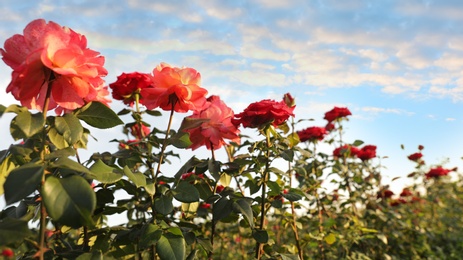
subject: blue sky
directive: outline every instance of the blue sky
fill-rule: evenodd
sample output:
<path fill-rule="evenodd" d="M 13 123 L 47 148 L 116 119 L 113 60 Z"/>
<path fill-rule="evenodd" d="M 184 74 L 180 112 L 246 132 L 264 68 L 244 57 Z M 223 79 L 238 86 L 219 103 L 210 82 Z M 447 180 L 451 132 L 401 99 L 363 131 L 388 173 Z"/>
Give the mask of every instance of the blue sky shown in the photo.
<path fill-rule="evenodd" d="M 0 44 L 16 33 L 21 33 L 26 24 L 35 18 L 43 18 L 71 28 L 87 37 L 89 47 L 100 52 L 106 57 L 107 83 L 111 83 L 123 72 L 150 72 L 160 62 L 196 68 L 202 75 L 203 86 L 211 94 L 220 95 L 223 100 L 238 113 L 252 102 L 267 98 L 278 99 L 287 91 L 297 98 L 296 119 L 311 118 L 316 120 L 301 126 L 324 125 L 323 114 L 334 106 L 347 106 L 354 114 L 345 126 L 347 131 L 346 142 L 358 139 L 378 146 L 378 155 L 390 157 L 381 161 L 388 168 L 383 174 L 393 177 L 406 175 L 414 169 L 405 156 L 416 151 L 418 144 L 425 145 L 424 158 L 428 164 L 439 163 L 450 157 L 449 167 L 460 166 L 463 153 L 463 106 L 463 2 L 458 0 L 421 1 L 413 0 L 348 1 L 320 0 L 274 0 L 230 1 L 208 0 L 177 1 L 139 0 L 115 1 L 106 0 L 92 1 L 81 0 L 65 1 L 37 0 L 33 1 L 3 0 L 0 12 Z M 2 63 L 0 67 L 0 104 L 7 105 L 16 101 L 4 91 L 10 80 L 11 69 Z M 118 136 L 120 128 L 94 134 L 100 142 L 91 141 L 89 150 L 107 150 L 106 141 Z M 0 118 L 1 130 L 0 148 L 6 148 L 10 142 L 7 126 L 11 117 Z M 116 111 L 124 107 L 115 100 L 112 105 Z M 401 144 L 405 145 L 406 151 L 400 149 Z"/>

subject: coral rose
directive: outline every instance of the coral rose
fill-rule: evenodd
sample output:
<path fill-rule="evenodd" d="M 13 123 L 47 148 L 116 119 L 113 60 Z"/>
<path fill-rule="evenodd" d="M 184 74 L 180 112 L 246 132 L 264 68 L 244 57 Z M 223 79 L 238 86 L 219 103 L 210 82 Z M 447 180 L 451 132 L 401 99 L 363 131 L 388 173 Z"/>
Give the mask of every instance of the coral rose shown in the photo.
<path fill-rule="evenodd" d="M 319 141 L 323 140 L 323 139 L 327 133 L 326 129 L 323 127 L 309 127 L 305 129 L 300 131 L 295 132 L 298 134 L 298 135 L 301 142 L 309 141 L 313 142 L 318 140 Z"/>
<path fill-rule="evenodd" d="M 153 109 L 159 107 L 165 111 L 169 111 L 173 108 L 175 112 L 183 112 L 194 111 L 202 109 L 206 103 L 207 90 L 200 87 L 201 75 L 195 69 L 189 68 L 181 68 L 173 67 L 166 63 L 162 63 L 153 70 L 153 88 L 147 88 L 141 89 L 141 95 L 143 99 L 143 104 L 149 109 Z"/>
<path fill-rule="evenodd" d="M 277 102 L 273 100 L 266 99 L 261 101 L 250 104 L 243 112 L 235 115 L 237 125 L 241 124 L 245 127 L 250 128 L 261 128 L 271 123 L 273 126 L 277 126 L 285 122 L 290 116 L 294 116 L 293 111 L 295 106 L 290 107 L 286 104 L 284 100 Z"/>
<path fill-rule="evenodd" d="M 117 100 L 122 100 L 126 104 L 132 106 L 135 100 L 135 94 L 139 94 L 141 90 L 147 88 L 152 87 L 153 83 L 153 79 L 151 75 L 146 73 L 133 72 L 131 73 L 123 73 L 119 76 L 117 78 L 116 82 L 110 84 L 109 86 L 112 90 L 112 94 L 113 98 Z M 144 103 L 142 97 L 141 97 L 139 101 L 142 105 Z"/>
<path fill-rule="evenodd" d="M 213 149 L 214 150 L 221 148 L 226 143 L 224 139 L 228 139 L 234 142 L 238 143 L 240 142 L 239 131 L 232 121 L 234 114 L 233 110 L 226 105 L 218 96 L 212 96 L 207 99 L 206 107 L 203 110 L 197 111 L 187 118 L 198 119 L 205 119 L 207 120 L 199 125 L 200 126 L 184 130 L 190 134 L 190 139 L 193 144 L 189 147 L 194 150 L 201 146 L 206 146 L 209 150 Z"/>
<path fill-rule="evenodd" d="M 338 119 L 346 117 L 350 115 L 352 115 L 348 108 L 346 108 L 334 107 L 333 109 L 325 113 L 324 119 L 325 119 L 330 123 Z"/>
<path fill-rule="evenodd" d="M 11 92 L 13 96 L 25 106 L 31 109 L 43 110 L 44 101 L 47 95 L 47 91 L 50 87 L 50 102 L 47 110 L 58 108 L 57 112 L 65 110 L 71 110 L 81 107 L 90 101 L 99 101 L 106 104 L 111 101 L 105 97 L 109 93 L 104 86 L 104 82 L 101 77 L 106 76 L 108 72 L 103 67 L 105 59 L 97 52 L 87 48 L 87 41 L 85 37 L 66 27 L 62 27 L 54 22 L 47 22 L 41 18 L 29 23 L 25 28 L 22 35 L 17 34 L 6 40 L 4 45 L 4 49 L 0 49 L 3 61 L 13 69 L 12 80 L 6 89 L 7 93 Z"/>

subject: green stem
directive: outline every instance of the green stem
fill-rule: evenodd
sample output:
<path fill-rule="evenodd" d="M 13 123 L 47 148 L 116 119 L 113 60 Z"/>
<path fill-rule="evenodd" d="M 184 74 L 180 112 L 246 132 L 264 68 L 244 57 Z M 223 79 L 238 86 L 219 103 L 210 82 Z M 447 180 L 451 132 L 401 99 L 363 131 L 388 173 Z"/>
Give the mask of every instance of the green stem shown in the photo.
<path fill-rule="evenodd" d="M 156 183 L 157 178 L 160 172 L 162 161 L 163 163 L 164 153 L 167 146 L 167 142 L 169 135 L 173 119 L 174 112 L 174 108 L 176 103 L 176 99 L 172 101 L 172 106 L 169 118 L 168 127 L 167 126 L 166 136 L 163 142 L 161 149 L 161 151 L 157 168 L 154 178 L 154 183 Z"/>
<path fill-rule="evenodd" d="M 45 235 L 46 225 L 46 220 L 47 212 L 43 200 L 43 196 L 41 196 L 40 211 L 41 212 L 40 217 L 39 240 L 39 259 L 42 260 L 44 259 Z M 47 113 L 50 101 L 51 91 L 52 86 L 49 84 L 52 80 L 53 74 L 51 74 L 50 78 L 47 85 L 47 91 L 42 110 L 44 122 L 46 124 Z M 40 154 L 42 163 L 45 164 L 46 147 L 47 139 L 46 127 L 44 126 L 43 132 L 41 153 Z M 43 187 L 45 182 L 45 168 L 41 178 L 41 187 Z M 40 193 L 42 192 L 40 189 Z"/>
<path fill-rule="evenodd" d="M 264 230 L 265 228 L 265 213 L 266 191 L 266 184 L 268 177 L 268 173 L 270 166 L 270 151 L 271 143 L 269 133 L 268 131 L 264 131 L 266 135 L 267 150 L 265 167 L 262 178 L 262 184 L 261 205 L 261 214 L 259 230 Z M 262 244 L 258 242 L 256 244 L 256 258 L 259 260 L 261 259 L 262 255 L 263 248 L 263 244 Z"/>
<path fill-rule="evenodd" d="M 208 255 L 208 259 L 211 260 L 213 259 L 213 255 L 214 239 L 215 234 L 216 222 L 214 218 L 214 214 L 212 215 L 211 232 L 211 236 L 210 240 L 212 248 Z M 211 154 L 213 162 L 215 162 L 215 154 L 213 145 L 211 142 Z M 213 194 L 215 194 L 217 187 L 218 181 L 216 181 L 216 182 L 213 189 Z M 212 205 L 212 209 L 215 205 L 215 201 Z"/>

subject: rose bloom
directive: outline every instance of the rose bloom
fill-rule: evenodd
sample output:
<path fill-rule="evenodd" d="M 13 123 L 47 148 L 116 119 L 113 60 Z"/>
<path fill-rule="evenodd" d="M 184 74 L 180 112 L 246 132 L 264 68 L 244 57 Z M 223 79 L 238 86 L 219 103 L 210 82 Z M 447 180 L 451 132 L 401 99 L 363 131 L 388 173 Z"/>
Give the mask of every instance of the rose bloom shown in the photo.
<path fill-rule="evenodd" d="M 356 153 L 356 154 L 358 158 L 359 158 L 363 161 L 371 159 L 375 157 L 376 157 L 376 146 L 372 145 L 367 145 L 363 147 Z"/>
<path fill-rule="evenodd" d="M 301 142 L 309 141 L 313 142 L 317 140 L 319 141 L 323 140 L 323 139 L 327 133 L 326 129 L 323 127 L 309 127 L 305 129 L 300 131 L 295 132 L 298 134 L 298 135 Z"/>
<path fill-rule="evenodd" d="M 8 94 L 10 92 L 24 106 L 42 111 L 48 88 L 51 88 L 48 110 L 57 108 L 57 113 L 78 108 L 92 101 L 99 101 L 106 104 L 111 101 L 105 97 L 109 94 L 102 78 L 107 75 L 107 70 L 103 67 L 105 60 L 99 53 L 88 48 L 86 37 L 73 31 L 69 28 L 61 26 L 53 22 L 47 22 L 42 19 L 31 21 L 24 29 L 23 35 L 17 34 L 6 40 L 4 44 L 4 49 L 0 49 L 3 61 L 13 69 L 11 81 L 6 90 Z"/>
<path fill-rule="evenodd" d="M 277 126 L 285 122 L 290 116 L 294 116 L 293 111 L 296 106 L 290 107 L 286 104 L 284 100 L 279 102 L 272 100 L 267 99 L 261 101 L 250 104 L 244 111 L 240 113 L 235 115 L 236 121 L 237 124 L 241 124 L 245 127 L 250 128 L 260 128 L 265 126 L 270 123 L 274 126 Z"/>
<path fill-rule="evenodd" d="M 451 169 L 445 169 L 441 166 L 438 166 L 438 167 L 430 169 L 430 171 L 429 172 L 425 174 L 425 176 L 427 179 L 434 178 L 438 178 L 442 176 L 447 176 L 449 172 L 454 171 L 456 171 L 457 168 Z"/>
<path fill-rule="evenodd" d="M 333 156 L 338 157 L 342 157 L 345 155 L 351 157 L 355 157 L 357 154 L 359 150 L 358 148 L 346 144 L 340 147 L 336 148 L 333 152 Z"/>
<path fill-rule="evenodd" d="M 422 158 L 423 154 L 422 156 L 422 153 L 416 152 L 418 153 L 414 153 L 408 156 L 408 159 L 412 161 L 416 161 L 415 162 Z"/>
<path fill-rule="evenodd" d="M 414 194 L 409 190 L 410 189 L 404 188 L 400 194 L 401 197 L 406 197 L 411 196 Z"/>
<path fill-rule="evenodd" d="M 189 148 L 194 150 L 204 145 L 208 150 L 217 150 L 227 143 L 224 139 L 228 139 L 239 144 L 240 140 L 239 131 L 232 121 L 234 114 L 233 110 L 226 105 L 218 96 L 212 96 L 207 99 L 206 107 L 202 110 L 193 112 L 193 114 L 187 118 L 198 119 L 208 119 L 197 127 L 184 130 L 189 133 L 192 144 Z"/>
<path fill-rule="evenodd" d="M 334 107 L 333 109 L 325 113 L 324 119 L 325 119 L 330 123 L 340 118 L 342 118 L 352 115 L 348 108 L 346 108 Z"/>
<path fill-rule="evenodd" d="M 132 106 L 135 100 L 135 94 L 139 94 L 142 88 L 143 89 L 152 87 L 153 83 L 153 79 L 151 75 L 146 73 L 133 72 L 131 73 L 123 73 L 119 76 L 117 78 L 116 82 L 109 84 L 109 86 L 112 90 L 112 97 L 117 100 L 122 100 L 126 104 Z M 143 99 L 140 97 L 139 101 L 142 105 L 144 103 Z"/>
<path fill-rule="evenodd" d="M 181 68 L 173 67 L 166 63 L 162 63 L 153 70 L 153 88 L 145 88 L 141 89 L 141 95 L 143 99 L 143 104 L 149 109 L 153 109 L 159 107 L 165 111 L 169 111 L 173 108 L 175 112 L 183 112 L 194 111 L 202 109 L 206 103 L 207 90 L 200 87 L 201 75 L 194 68 Z"/>
<path fill-rule="evenodd" d="M 391 198 L 394 194 L 391 190 L 385 189 L 387 190 L 383 190 L 377 193 L 377 198 L 381 198 L 385 199 L 387 198 Z"/>
<path fill-rule="evenodd" d="M 139 124 L 135 124 L 130 127 L 130 131 L 133 136 L 138 139 L 142 139 L 142 138 L 147 136 L 149 135 L 151 131 L 149 127 L 143 124 L 140 131 L 140 126 Z"/>

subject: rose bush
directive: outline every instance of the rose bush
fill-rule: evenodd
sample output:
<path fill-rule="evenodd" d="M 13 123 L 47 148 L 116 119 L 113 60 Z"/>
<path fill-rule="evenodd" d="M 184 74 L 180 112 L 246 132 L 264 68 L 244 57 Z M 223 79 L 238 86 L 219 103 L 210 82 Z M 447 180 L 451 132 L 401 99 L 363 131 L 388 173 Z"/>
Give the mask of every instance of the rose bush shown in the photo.
<path fill-rule="evenodd" d="M 376 145 L 366 145 L 360 140 L 345 140 L 343 124 L 352 113 L 348 108 L 335 107 L 323 116 L 328 122 L 325 127 L 304 126 L 304 118 L 296 120 L 296 99 L 288 93 L 279 102 L 267 99 L 250 104 L 243 112 L 236 114 L 216 94 L 206 98 L 208 91 L 200 86 L 200 74 L 195 69 L 175 67 L 162 63 L 153 70 L 153 74 L 138 72 L 124 73 L 109 85 L 114 99 L 123 102 L 127 107 L 116 113 L 107 106 L 109 93 L 101 78 L 106 74 L 103 57 L 86 47 L 85 37 L 55 23 L 36 20 L 27 25 L 23 35 L 15 35 L 7 40 L 1 52 L 3 59 L 13 70 L 11 82 L 7 88 L 22 105 L 0 106 L 0 117 L 5 113 L 16 114 L 9 127 L 15 142 L 0 152 L 0 194 L 4 194 L 7 207 L 0 212 L 0 248 L 4 257 L 51 259 L 316 259 L 461 259 L 463 250 L 460 234 L 463 230 L 462 212 L 463 182 L 456 168 L 448 168 L 443 165 L 427 165 L 423 158 L 423 145 L 407 157 L 416 167 L 408 176 L 407 186 L 394 193 L 394 181 L 385 184 Z M 82 121 L 93 127 L 92 132 L 122 125 L 123 137 L 112 140 L 119 149 L 93 154 L 83 162 L 78 151 L 87 147 L 90 130 L 84 128 Z M 248 137 L 240 134 L 240 126 L 259 129 L 257 137 Z M 187 113 L 178 129 L 171 128 L 174 113 Z M 160 129 L 157 119 L 163 111 L 169 111 L 166 129 Z M 210 152 L 210 158 L 198 158 L 194 151 L 204 145 Z M 117 225 L 107 219 L 116 214 L 122 214 L 127 222 Z M 227 159 L 216 158 L 215 151 L 222 148 L 226 151 Z M 174 172 L 160 169 L 168 162 L 178 169 Z M 47 115 L 47 111 L 54 108 L 58 115 Z M 180 157 L 183 165 L 176 164 Z"/>

